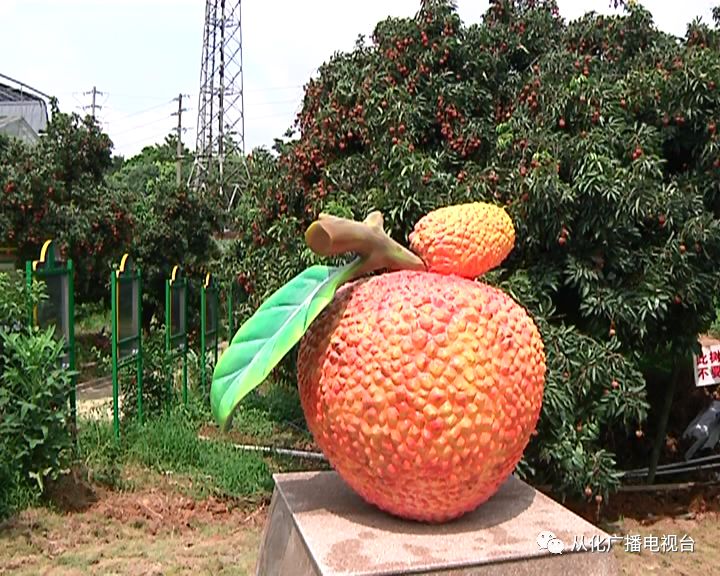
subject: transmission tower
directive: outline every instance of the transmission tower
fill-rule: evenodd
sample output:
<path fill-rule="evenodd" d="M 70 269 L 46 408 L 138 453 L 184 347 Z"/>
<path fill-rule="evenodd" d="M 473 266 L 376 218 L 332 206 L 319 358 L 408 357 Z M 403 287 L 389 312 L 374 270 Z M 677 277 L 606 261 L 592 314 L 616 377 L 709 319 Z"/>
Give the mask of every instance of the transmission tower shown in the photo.
<path fill-rule="evenodd" d="M 230 209 L 239 188 L 239 171 L 244 165 L 244 111 L 241 12 L 241 0 L 206 0 L 205 16 L 198 107 L 196 157 L 189 183 L 203 193 L 216 190 L 222 202 Z"/>

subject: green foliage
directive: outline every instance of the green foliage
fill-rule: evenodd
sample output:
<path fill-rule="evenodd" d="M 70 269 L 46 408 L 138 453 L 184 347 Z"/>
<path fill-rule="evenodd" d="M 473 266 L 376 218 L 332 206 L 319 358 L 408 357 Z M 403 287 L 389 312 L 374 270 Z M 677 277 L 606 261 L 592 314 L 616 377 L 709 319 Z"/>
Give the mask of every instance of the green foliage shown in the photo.
<path fill-rule="evenodd" d="M 257 408 L 248 407 L 244 404 L 239 406 L 233 418 L 233 424 L 235 428 L 256 441 L 265 443 L 270 442 L 274 439 L 275 428 L 272 422 L 268 419 L 265 411 Z"/>
<path fill-rule="evenodd" d="M 165 331 L 164 326 L 153 322 L 150 331 L 143 334 L 143 411 L 145 415 L 150 416 L 161 413 L 171 400 L 168 396 L 166 356 L 165 347 Z M 119 376 L 121 392 L 123 399 L 123 420 L 133 420 L 137 415 L 138 402 L 137 393 L 137 377 L 135 363 L 121 369 Z"/>
<path fill-rule="evenodd" d="M 286 382 L 272 381 L 258 393 L 250 395 L 244 403 L 244 407 L 250 410 L 255 410 L 264 414 L 265 418 L 271 422 L 289 424 L 304 428 L 306 424 L 300 403 L 298 389 L 294 382 Z M 241 428 L 238 422 L 235 427 Z"/>
<path fill-rule="evenodd" d="M 71 388 L 71 373 L 59 367 L 64 345 L 54 337 L 53 329 L 42 331 L 38 329 L 29 330 L 26 326 L 27 301 L 37 301 L 42 295 L 42 289 L 36 285 L 31 294 L 27 294 L 22 278 L 13 279 L 0 273 L 0 310 L 3 320 L 0 326 L 0 487 L 0 514 L 8 514 L 42 495 L 47 480 L 56 478 L 68 466 L 71 444 L 68 425 L 68 398 Z"/>
<path fill-rule="evenodd" d="M 335 54 L 306 85 L 305 99 L 295 127 L 297 138 L 276 143 L 277 156 L 258 149 L 247 158 L 250 178 L 236 217 L 241 234 L 234 253 L 246 318 L 276 288 L 316 261 L 304 245 L 302 233 L 321 210 L 361 219 L 374 209 L 383 210 L 391 235 L 403 242 L 420 216 L 439 206 L 468 201 L 487 201 L 507 206 L 517 230 L 516 248 L 501 269 L 483 279 L 508 288 L 535 315 L 547 345 L 548 384 L 538 435 L 527 450 L 523 470 L 535 480 L 552 482 L 563 494 L 606 493 L 617 485 L 617 462 L 641 442 L 634 433 L 649 412 L 641 366 L 648 356 L 684 357 L 715 316 L 714 299 L 720 280 L 716 263 L 720 254 L 720 142 L 716 133 L 720 100 L 720 36 L 716 12 L 714 26 L 693 22 L 682 42 L 655 29 L 649 12 L 637 3 L 626 5 L 624 14 L 610 17 L 592 13 L 573 22 L 564 22 L 552 0 L 496 0 L 479 24 L 464 26 L 450 1 L 424 2 L 416 18 L 390 18 L 378 24 L 369 42 L 361 38 L 352 52 Z"/>
<path fill-rule="evenodd" d="M 84 419 L 79 422 L 77 449 L 75 455 L 75 462 L 81 465 L 81 469 L 87 471 L 88 479 L 92 482 L 113 489 L 122 489 L 127 486 L 123 478 L 124 454 L 124 445 L 116 440 L 112 422 L 104 419 Z"/>
<path fill-rule="evenodd" d="M 147 328 L 153 315 L 159 320 L 164 308 L 165 281 L 170 275 L 174 266 L 179 264 L 185 275 L 202 277 L 206 266 L 219 252 L 212 235 L 219 229 L 219 207 L 214 199 L 185 188 L 186 174 L 180 187 L 176 183 L 175 140 L 168 138 L 164 144 L 145 148 L 140 154 L 127 161 L 108 178 L 109 185 L 117 195 L 130 198 L 128 206 L 133 219 L 134 231 L 132 241 L 126 247 L 142 270 L 144 294 L 143 305 L 144 324 Z M 191 284 L 188 296 L 195 301 L 199 300 L 199 288 Z M 199 321 L 195 314 L 192 318 L 192 325 L 196 326 Z"/>
<path fill-rule="evenodd" d="M 0 273 L 0 306 L 0 329 L 7 331 L 19 331 L 26 324 L 29 307 L 26 294 L 26 285 L 18 275 L 12 275 L 5 273 Z M 35 302 L 39 301 L 42 295 L 42 285 L 36 283 L 34 287 L 36 291 L 33 295 Z"/>
<path fill-rule="evenodd" d="M 37 490 L 28 482 L 27 478 L 23 477 L 20 471 L 5 467 L 4 463 L 0 465 L 0 521 L 10 517 L 15 513 L 33 505 L 39 501 Z"/>
<path fill-rule="evenodd" d="M 708 330 L 708 334 L 715 338 L 720 338 L 720 308 L 716 308 L 716 314 L 715 318 L 713 322 Z"/>
<path fill-rule="evenodd" d="M 104 329 L 108 331 L 111 325 L 111 311 L 101 302 L 90 302 L 88 303 L 80 304 L 75 307 L 75 324 L 77 333 L 98 333 Z"/>
<path fill-rule="evenodd" d="M 46 478 L 55 478 L 65 467 L 65 453 L 69 446 L 69 438 L 66 406 L 72 383 L 70 373 L 58 366 L 63 353 L 63 343 L 55 338 L 51 328 L 42 332 L 37 330 L 27 333 L 0 334 L 3 344 L 3 371 L 0 375 L 0 435 L 3 439 L 3 458 L 9 458 L 7 464 L 24 471 L 37 485 L 42 492 Z"/>
<path fill-rule="evenodd" d="M 59 256 L 72 258 L 76 266 L 76 300 L 81 303 L 108 299 L 108 276 L 112 266 L 128 250 L 143 268 L 146 285 L 146 327 L 152 316 L 162 311 L 164 282 L 175 264 L 180 264 L 187 274 L 201 274 L 203 268 L 214 256 L 216 249 L 212 235 L 219 229 L 218 206 L 209 198 L 202 197 L 185 187 L 191 162 L 187 162 L 180 187 L 176 181 L 176 140 L 169 136 L 164 144 L 145 148 L 140 154 L 126 161 L 111 158 L 112 143 L 92 118 L 61 113 L 53 101 L 52 118 L 46 133 L 37 145 L 29 146 L 17 140 L 3 139 L 0 143 L 0 245 L 17 246 L 18 262 L 37 258 L 44 241 L 51 238 L 58 244 Z"/>

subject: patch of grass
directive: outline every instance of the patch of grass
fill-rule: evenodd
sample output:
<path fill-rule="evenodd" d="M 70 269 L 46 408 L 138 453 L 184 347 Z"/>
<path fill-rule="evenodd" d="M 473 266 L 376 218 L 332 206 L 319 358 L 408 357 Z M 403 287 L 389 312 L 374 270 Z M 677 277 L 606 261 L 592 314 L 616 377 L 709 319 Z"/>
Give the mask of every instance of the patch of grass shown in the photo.
<path fill-rule="evenodd" d="M 202 497 L 212 494 L 217 496 L 250 499 L 264 497 L 272 490 L 271 472 L 264 459 L 259 455 L 238 452 L 226 442 L 213 440 L 206 441 L 198 438 L 198 421 L 203 419 L 191 409 L 178 407 L 153 418 L 143 425 L 133 423 L 124 428 L 120 441 L 115 440 L 111 423 L 106 421 L 88 421 L 80 423 L 79 457 L 93 479 L 111 487 L 124 488 L 128 486 L 123 480 L 123 468 L 128 465 L 139 465 L 162 473 L 171 472 L 188 477 L 191 481 L 193 496 Z"/>
<path fill-rule="evenodd" d="M 283 381 L 272 380 L 251 393 L 242 401 L 234 415 L 232 429 L 228 434 L 217 434 L 217 440 L 225 439 L 231 442 L 270 445 L 286 448 L 307 449 L 313 445 L 313 439 L 307 427 L 301 406 L 297 386 Z"/>
<path fill-rule="evenodd" d="M 241 406 L 236 412 L 233 420 L 233 424 L 235 428 L 243 431 L 243 433 L 260 441 L 267 441 L 273 438 L 275 430 L 275 426 L 267 417 L 267 413 L 259 408 L 248 408 Z"/>
<path fill-rule="evenodd" d="M 99 562 L 102 556 L 98 553 L 87 553 L 83 552 L 77 553 L 69 552 L 59 556 L 56 561 L 57 566 L 80 568 L 86 569 Z"/>
<path fill-rule="evenodd" d="M 111 324 L 111 311 L 105 308 L 103 303 L 89 303 L 76 306 L 76 332 L 83 333 L 99 333 L 104 327 L 109 333 Z"/>
<path fill-rule="evenodd" d="M 129 441 L 128 455 L 131 460 L 160 472 L 171 471 L 191 475 L 201 494 L 210 493 L 222 496 L 239 497 L 257 496 L 266 494 L 272 487 L 270 472 L 264 460 L 258 456 L 250 454 L 240 454 L 226 443 L 217 441 L 203 441 L 198 438 L 197 430 L 183 415 L 181 411 L 175 411 L 159 417 L 152 423 L 132 430 Z"/>
<path fill-rule="evenodd" d="M 0 466 L 0 521 L 11 516 L 15 513 L 38 503 L 38 493 L 29 485 L 27 481 L 21 478 L 19 471 L 10 469 Z"/>
<path fill-rule="evenodd" d="M 115 439 L 112 423 L 106 420 L 87 419 L 79 422 L 78 431 L 78 460 L 88 472 L 91 481 L 115 489 L 122 489 L 127 487 L 123 480 L 122 474 L 124 453 L 123 452 L 123 444 Z"/>
<path fill-rule="evenodd" d="M 291 422 L 297 425 L 304 425 L 304 417 L 301 406 L 297 387 L 294 383 L 279 381 L 272 381 L 259 392 L 248 396 L 243 402 L 244 407 L 257 409 L 263 412 L 269 420 L 278 423 L 284 423 Z"/>

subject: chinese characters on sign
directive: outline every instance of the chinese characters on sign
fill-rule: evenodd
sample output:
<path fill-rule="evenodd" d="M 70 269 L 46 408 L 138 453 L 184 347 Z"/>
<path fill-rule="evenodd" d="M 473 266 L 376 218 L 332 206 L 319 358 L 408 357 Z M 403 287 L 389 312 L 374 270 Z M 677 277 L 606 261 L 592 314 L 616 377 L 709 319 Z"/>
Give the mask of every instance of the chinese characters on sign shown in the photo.
<path fill-rule="evenodd" d="M 694 552 L 694 539 L 686 534 L 680 537 L 674 534 L 658 536 L 654 535 L 629 534 L 624 536 L 605 536 L 595 535 L 589 538 L 582 535 L 574 536 L 572 545 L 568 547 L 551 532 L 545 531 L 538 534 L 537 543 L 540 548 L 548 550 L 552 554 L 560 554 L 564 552 L 610 552 L 613 544 L 623 542 L 625 551 L 631 553 L 640 553 L 643 548 L 652 553 L 689 553 Z"/>
<path fill-rule="evenodd" d="M 716 344 L 704 345 L 703 344 L 700 355 L 694 355 L 694 368 L 695 382 L 697 387 L 708 386 L 720 384 L 720 343 Z"/>

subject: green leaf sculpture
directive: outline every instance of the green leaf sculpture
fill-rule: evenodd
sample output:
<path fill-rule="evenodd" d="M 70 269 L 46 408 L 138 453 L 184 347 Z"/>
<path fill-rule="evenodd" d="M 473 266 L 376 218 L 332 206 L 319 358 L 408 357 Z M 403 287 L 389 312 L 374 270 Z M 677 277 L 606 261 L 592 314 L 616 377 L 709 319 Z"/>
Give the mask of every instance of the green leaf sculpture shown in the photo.
<path fill-rule="evenodd" d="M 219 360 L 214 372 L 211 390 L 211 405 L 214 417 L 225 429 L 230 423 L 232 414 L 240 401 L 269 375 L 271 371 L 302 337 L 319 314 L 332 300 L 338 287 L 350 278 L 363 262 L 359 259 L 343 267 L 311 266 L 272 294 L 238 330 L 229 347 Z"/>
<path fill-rule="evenodd" d="M 272 370 L 303 336 L 311 324 L 331 301 L 341 284 L 368 272 L 384 268 L 425 270 L 425 266 L 420 258 L 390 238 L 382 229 L 382 214 L 373 211 L 363 223 L 332 216 L 323 215 L 309 227 L 305 235 L 306 241 L 313 251 L 324 256 L 354 251 L 361 256 L 344 266 L 332 267 L 318 265 L 310 267 L 272 294 L 238 330 L 227 349 L 220 358 L 214 371 L 210 397 L 213 416 L 223 430 L 227 430 L 232 422 L 232 417 L 242 399 L 265 380 Z"/>

